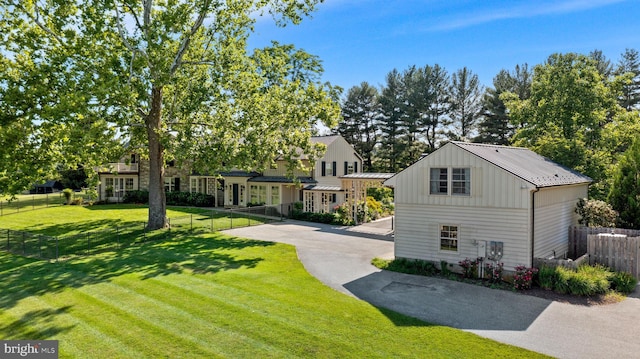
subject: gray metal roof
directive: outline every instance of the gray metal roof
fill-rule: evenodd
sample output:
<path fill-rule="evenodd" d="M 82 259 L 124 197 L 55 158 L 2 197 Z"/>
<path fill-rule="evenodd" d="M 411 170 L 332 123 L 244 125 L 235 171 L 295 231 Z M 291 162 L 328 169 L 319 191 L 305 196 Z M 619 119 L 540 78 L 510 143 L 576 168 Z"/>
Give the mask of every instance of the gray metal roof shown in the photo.
<path fill-rule="evenodd" d="M 462 142 L 452 141 L 452 144 L 473 154 L 489 162 L 538 187 L 547 187 L 573 184 L 590 183 L 592 179 L 576 171 L 570 169 L 552 161 L 526 148 Z"/>
<path fill-rule="evenodd" d="M 352 173 L 352 174 L 341 176 L 339 176 L 339 178 L 346 179 L 366 179 L 385 180 L 390 178 L 395 175 L 393 174 L 395 173 Z"/>
<path fill-rule="evenodd" d="M 224 172 L 220 172 L 220 175 L 224 177 L 255 177 L 261 175 L 257 172 L 250 172 L 238 170 L 231 170 L 233 171 Z"/>
<path fill-rule="evenodd" d="M 325 186 L 309 185 L 304 188 L 304 190 L 317 191 L 342 191 L 342 188 L 338 186 Z"/>
<path fill-rule="evenodd" d="M 282 176 L 257 176 L 259 177 L 254 177 L 248 180 L 248 182 L 261 182 L 282 183 L 292 183 L 295 181 L 290 178 Z M 299 182 L 307 184 L 308 183 L 317 183 L 317 181 L 310 177 L 298 177 Z"/>

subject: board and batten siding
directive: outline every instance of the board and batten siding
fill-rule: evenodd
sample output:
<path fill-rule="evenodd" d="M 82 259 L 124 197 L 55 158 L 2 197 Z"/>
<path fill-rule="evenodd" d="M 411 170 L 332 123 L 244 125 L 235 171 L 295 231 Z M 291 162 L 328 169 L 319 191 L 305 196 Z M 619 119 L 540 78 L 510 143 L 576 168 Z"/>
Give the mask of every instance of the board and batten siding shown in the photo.
<path fill-rule="evenodd" d="M 288 170 L 287 166 L 289 166 L 287 162 L 283 160 L 277 160 L 276 163 L 275 168 L 266 168 L 264 171 L 264 176 L 276 176 L 285 177 L 289 176 Z M 295 168 L 293 172 L 293 177 L 307 177 L 311 176 L 311 170 L 303 171 L 297 168 Z M 308 159 L 303 159 L 302 162 L 304 166 L 310 166 Z"/>
<path fill-rule="evenodd" d="M 477 208 L 480 212 L 485 208 L 506 208 L 521 209 L 529 207 L 530 199 L 530 191 L 534 188 L 531 184 L 468 152 L 450 144 L 438 150 L 437 156 L 427 156 L 397 175 L 395 185 L 395 204 L 435 205 L 467 207 Z M 470 168 L 471 192 L 470 196 L 456 195 L 429 195 L 429 174 L 431 168 Z"/>
<path fill-rule="evenodd" d="M 578 215 L 574 212 L 579 198 L 587 198 L 588 194 L 588 187 L 585 183 L 581 185 L 542 188 L 539 192 L 535 192 L 534 243 L 534 257 L 539 258 L 549 258 L 553 256 L 562 257 L 568 250 L 568 228 L 578 223 Z"/>
<path fill-rule="evenodd" d="M 400 258 L 407 258 L 433 261 L 437 263 L 443 260 L 449 263 L 456 264 L 464 258 L 474 259 L 478 257 L 477 241 L 499 241 L 504 243 L 504 255 L 500 261 L 504 263 L 506 270 L 521 264 L 529 265 L 530 259 L 528 255 L 530 243 L 527 239 L 529 211 L 525 209 L 488 208 L 481 211 L 473 208 L 452 206 L 431 206 L 398 204 L 396 208 L 395 233 L 395 257 Z M 458 252 L 440 250 L 439 225 L 458 225 Z"/>
<path fill-rule="evenodd" d="M 344 163 L 345 161 L 352 164 L 357 161 L 357 171 L 358 173 L 362 172 L 362 161 L 356 154 L 355 150 L 343 137 L 339 137 L 329 144 L 328 144 L 325 152 L 322 157 L 316 160 L 314 168 L 314 178 L 317 182 L 317 186 L 326 186 L 341 187 L 341 181 L 339 177 L 344 175 Z M 327 168 L 331 168 L 334 162 L 336 162 L 336 173 L 330 176 L 326 175 L 322 177 L 322 171 L 321 167 L 322 161 L 325 161 Z"/>
<path fill-rule="evenodd" d="M 502 241 L 504 254 L 501 260 L 509 270 L 518 265 L 530 265 L 531 241 L 530 233 L 531 213 L 531 192 L 536 187 L 501 168 L 454 145 L 446 145 L 433 154 L 425 157 L 396 176 L 395 189 L 395 256 L 401 258 L 423 259 L 438 262 L 443 260 L 455 264 L 466 258 L 474 259 L 479 257 L 477 241 Z M 430 168 L 470 168 L 471 192 L 469 196 L 457 195 L 433 195 L 429 193 Z M 440 250 L 440 225 L 458 225 L 458 252 Z"/>

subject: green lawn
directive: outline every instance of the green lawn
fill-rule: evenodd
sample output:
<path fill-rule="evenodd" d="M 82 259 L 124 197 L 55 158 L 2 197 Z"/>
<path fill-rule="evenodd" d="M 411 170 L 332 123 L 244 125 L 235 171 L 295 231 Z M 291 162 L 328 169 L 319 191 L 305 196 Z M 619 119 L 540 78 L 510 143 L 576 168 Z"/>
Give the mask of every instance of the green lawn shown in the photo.
<path fill-rule="evenodd" d="M 152 241 L 110 252 L 53 263 L 31 259 L 0 252 L 0 339 L 55 339 L 60 341 L 60 357 L 94 358 L 231 357 L 308 357 L 335 358 L 408 357 L 412 358 L 441 357 L 534 357 L 538 354 L 488 340 L 466 332 L 430 324 L 373 306 L 330 289 L 308 274 L 298 260 L 294 248 L 286 245 L 235 238 L 215 233 L 193 235 L 179 229 L 167 240 Z M 65 228 L 88 228 L 145 216 L 145 208 L 119 208 L 114 206 L 94 209 L 65 206 L 0 217 L 0 227 L 11 225 L 57 235 Z"/>

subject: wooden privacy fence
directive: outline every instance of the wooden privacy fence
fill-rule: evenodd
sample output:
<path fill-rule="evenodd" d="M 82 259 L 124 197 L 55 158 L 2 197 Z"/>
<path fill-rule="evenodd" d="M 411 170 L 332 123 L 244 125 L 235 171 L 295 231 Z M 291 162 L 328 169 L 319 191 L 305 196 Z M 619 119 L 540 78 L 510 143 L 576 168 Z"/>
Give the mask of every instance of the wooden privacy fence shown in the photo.
<path fill-rule="evenodd" d="M 577 259 L 588 252 L 587 243 L 588 245 L 587 239 L 589 235 L 595 235 L 603 233 L 626 235 L 628 237 L 640 237 L 640 230 L 617 228 L 597 227 L 569 226 L 569 249 L 568 258 Z"/>
<path fill-rule="evenodd" d="M 622 234 L 590 234 L 587 238 L 587 249 L 589 256 L 589 264 L 602 264 L 616 271 L 625 272 L 632 274 L 638 279 L 640 275 L 639 257 L 640 253 L 640 237 L 628 237 Z"/>

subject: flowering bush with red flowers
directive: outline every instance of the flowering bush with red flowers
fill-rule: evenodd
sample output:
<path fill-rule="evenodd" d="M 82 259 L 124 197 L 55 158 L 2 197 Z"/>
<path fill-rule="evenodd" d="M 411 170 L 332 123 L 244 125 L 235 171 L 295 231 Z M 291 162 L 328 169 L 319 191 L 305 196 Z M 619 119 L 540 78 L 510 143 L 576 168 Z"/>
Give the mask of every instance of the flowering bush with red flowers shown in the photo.
<path fill-rule="evenodd" d="M 472 260 L 468 258 L 465 258 L 465 260 L 457 262 L 463 270 L 463 277 L 466 278 L 473 278 L 477 276 L 477 269 L 478 261 L 476 260 Z"/>
<path fill-rule="evenodd" d="M 489 262 L 486 265 L 487 272 L 486 272 L 488 276 L 491 283 L 501 283 L 502 281 L 503 268 L 504 264 L 501 262 L 497 262 L 493 263 Z"/>
<path fill-rule="evenodd" d="M 521 290 L 530 289 L 532 284 L 534 274 L 538 272 L 538 268 L 528 268 L 522 265 L 520 265 L 515 267 L 515 273 L 513 278 L 514 288 L 517 290 Z"/>

